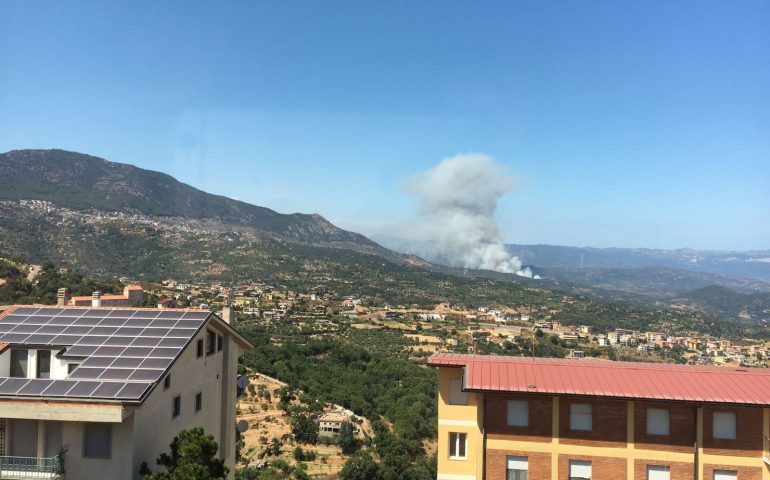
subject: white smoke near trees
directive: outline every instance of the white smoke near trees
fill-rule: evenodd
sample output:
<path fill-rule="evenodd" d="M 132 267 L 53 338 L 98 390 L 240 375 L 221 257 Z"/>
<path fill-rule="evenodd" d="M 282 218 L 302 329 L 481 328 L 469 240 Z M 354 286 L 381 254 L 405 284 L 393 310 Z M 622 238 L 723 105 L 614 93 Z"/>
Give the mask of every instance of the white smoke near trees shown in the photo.
<path fill-rule="evenodd" d="M 403 182 L 403 189 L 420 200 L 417 222 L 411 226 L 406 236 L 419 245 L 418 251 L 413 252 L 455 267 L 493 270 L 533 278 L 530 268 L 523 268 L 520 260 L 506 251 L 495 217 L 498 200 L 514 187 L 513 180 L 492 156 L 481 154 L 463 154 L 444 159 L 434 167 L 411 176 Z"/>

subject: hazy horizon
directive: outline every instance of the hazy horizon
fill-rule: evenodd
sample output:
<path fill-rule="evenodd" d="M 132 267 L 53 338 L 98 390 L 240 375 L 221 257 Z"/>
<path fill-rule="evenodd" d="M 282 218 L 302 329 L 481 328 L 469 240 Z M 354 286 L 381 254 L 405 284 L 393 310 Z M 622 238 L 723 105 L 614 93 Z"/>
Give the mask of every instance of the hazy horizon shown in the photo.
<path fill-rule="evenodd" d="M 337 225 L 373 237 L 395 232 L 409 238 L 419 218 L 446 219 L 440 211 L 426 217 L 420 206 L 425 199 L 403 190 L 404 182 L 454 156 L 472 154 L 492 157 L 512 182 L 500 192 L 483 228 L 489 229 L 481 244 L 544 244 L 597 247 L 741 251 L 770 249 L 770 49 L 770 4 L 759 1 L 733 3 L 706 1 L 632 3 L 488 2 L 481 4 L 392 2 L 386 5 L 351 3 L 236 2 L 227 5 L 140 2 L 124 5 L 78 1 L 63 3 L 2 2 L 0 14 L 0 149 L 63 148 L 164 172 L 198 188 L 283 212 L 319 213 Z M 465 248 L 450 234 L 439 238 L 448 249 Z M 495 253 L 484 248 L 477 261 L 498 263 Z M 420 235 L 437 238 L 428 227 Z"/>

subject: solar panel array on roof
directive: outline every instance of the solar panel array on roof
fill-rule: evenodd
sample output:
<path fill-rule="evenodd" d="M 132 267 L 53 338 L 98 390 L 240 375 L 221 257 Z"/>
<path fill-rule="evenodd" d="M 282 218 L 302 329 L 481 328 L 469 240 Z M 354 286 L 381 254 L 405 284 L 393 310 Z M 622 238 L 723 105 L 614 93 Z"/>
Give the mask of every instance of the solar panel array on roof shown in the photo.
<path fill-rule="evenodd" d="M 58 397 L 82 397 L 98 399 L 139 400 L 153 383 L 159 380 L 166 370 L 204 323 L 211 313 L 204 311 L 194 311 L 139 309 L 20 307 L 0 318 L 0 343 L 33 347 L 63 348 L 58 357 L 83 361 L 66 379 L 38 379 L 12 378 L 0 379 L 0 395 Z"/>

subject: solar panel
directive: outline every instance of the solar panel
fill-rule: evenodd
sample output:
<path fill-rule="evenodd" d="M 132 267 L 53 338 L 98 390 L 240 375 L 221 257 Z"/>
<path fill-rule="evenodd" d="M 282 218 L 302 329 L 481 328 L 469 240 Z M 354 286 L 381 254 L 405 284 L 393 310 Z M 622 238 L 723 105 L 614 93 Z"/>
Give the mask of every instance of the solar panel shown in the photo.
<path fill-rule="evenodd" d="M 153 349 L 148 347 L 127 347 L 123 355 L 127 357 L 140 357 L 144 358 L 149 356 Z"/>
<path fill-rule="evenodd" d="M 101 385 L 101 382 L 91 381 L 80 381 L 68 392 L 67 396 L 82 397 L 86 397 L 90 396 L 95 389 Z"/>
<path fill-rule="evenodd" d="M 157 346 L 161 347 L 183 347 L 188 342 L 188 338 L 170 337 L 162 338 Z"/>
<path fill-rule="evenodd" d="M 82 326 L 95 326 L 101 323 L 99 318 L 74 318 L 68 323 Z M 58 317 L 56 322 L 59 322 L 62 317 Z"/>
<path fill-rule="evenodd" d="M 24 343 L 29 334 L 6 333 L 2 335 L 2 340 L 0 340 L 3 343 L 7 343 L 11 344 L 18 343 Z"/>
<path fill-rule="evenodd" d="M 65 357 L 86 357 L 94 354 L 99 347 L 93 346 L 80 345 L 76 345 L 67 349 L 64 354 Z"/>
<path fill-rule="evenodd" d="M 17 391 L 16 394 L 21 395 L 40 395 L 44 390 L 48 388 L 52 380 L 48 379 L 30 379 L 29 382 Z"/>
<path fill-rule="evenodd" d="M 63 327 L 58 326 L 49 328 L 64 328 L 61 333 L 69 335 L 83 335 L 90 332 L 93 327 L 85 326 L 79 326 L 75 326 Z M 40 327 L 43 328 L 45 327 Z"/>
<path fill-rule="evenodd" d="M 137 369 L 131 374 L 130 379 L 132 381 L 154 381 L 158 380 L 163 373 L 163 370 Z"/>
<path fill-rule="evenodd" d="M 66 396 L 67 394 L 77 382 L 70 380 L 54 380 L 46 390 L 44 390 L 42 394 L 45 396 Z"/>
<path fill-rule="evenodd" d="M 91 393 L 91 397 L 104 398 L 114 398 L 119 391 L 126 385 L 122 382 L 103 382 Z"/>
<path fill-rule="evenodd" d="M 41 325 L 45 324 L 51 321 L 54 317 L 42 316 L 30 316 L 23 319 L 20 323 L 28 324 Z"/>
<path fill-rule="evenodd" d="M 72 335 L 66 335 L 62 334 L 55 337 L 52 343 L 58 345 L 73 345 L 82 338 L 82 336 Z"/>
<path fill-rule="evenodd" d="M 23 386 L 30 382 L 30 379 L 24 378 L 9 378 L 0 385 L 0 394 L 4 394 L 13 395 L 17 393 Z"/>
<path fill-rule="evenodd" d="M 125 318 L 105 318 L 100 321 L 99 326 L 110 327 L 119 327 L 126 323 L 127 319 Z"/>
<path fill-rule="evenodd" d="M 138 399 L 149 389 L 150 385 L 149 383 L 127 383 L 120 391 L 120 392 L 114 396 L 119 399 Z"/>
<path fill-rule="evenodd" d="M 18 307 L 0 318 L 0 342 L 20 345 L 65 347 L 56 357 L 79 359 L 80 365 L 65 379 L 0 378 L 0 395 L 41 396 L 76 398 L 108 398 L 122 400 L 139 400 L 154 383 L 158 381 L 210 315 L 209 312 L 164 311 L 151 309 Z"/>
<path fill-rule="evenodd" d="M 111 336 L 105 341 L 104 346 L 123 346 L 125 347 L 130 345 L 134 339 L 134 337 L 124 336 Z"/>
<path fill-rule="evenodd" d="M 70 379 L 97 379 L 104 372 L 105 368 L 100 368 L 80 366 L 72 372 L 69 376 Z"/>
<path fill-rule="evenodd" d="M 63 333 L 67 329 L 73 327 L 69 327 L 61 325 L 44 325 L 39 328 L 37 333 L 46 334 L 55 334 L 55 335 Z"/>
<path fill-rule="evenodd" d="M 165 369 L 172 363 L 172 359 L 160 358 L 145 358 L 140 365 L 141 368 L 156 369 Z"/>
<path fill-rule="evenodd" d="M 56 335 L 47 335 L 33 334 L 27 338 L 26 343 L 32 345 L 50 345 L 56 337 Z"/>
<path fill-rule="evenodd" d="M 84 360 L 81 364 L 79 368 L 86 367 L 108 367 L 117 360 L 112 357 L 102 357 L 92 356 Z"/>
<path fill-rule="evenodd" d="M 135 337 L 139 335 L 143 332 L 144 328 L 138 327 L 123 327 L 118 329 L 115 333 L 115 335 Z"/>
<path fill-rule="evenodd" d="M 132 342 L 131 346 L 140 347 L 155 347 L 159 343 L 161 339 L 156 337 L 140 337 L 135 338 Z"/>
<path fill-rule="evenodd" d="M 19 324 L 13 329 L 12 333 L 32 333 L 37 331 L 40 327 L 39 325 Z"/>
<path fill-rule="evenodd" d="M 182 349 L 176 348 L 156 348 L 151 351 L 150 357 L 163 358 L 175 358 Z"/>
<path fill-rule="evenodd" d="M 179 319 L 157 319 L 152 321 L 150 327 L 161 328 L 172 328 L 178 323 Z"/>
<path fill-rule="evenodd" d="M 131 376 L 134 371 L 133 369 L 109 368 L 102 373 L 99 378 L 101 380 L 127 380 Z"/>
<path fill-rule="evenodd" d="M 111 367 L 116 368 L 131 368 L 133 369 L 138 367 L 142 363 L 143 359 L 139 358 L 118 358 L 112 363 Z"/>

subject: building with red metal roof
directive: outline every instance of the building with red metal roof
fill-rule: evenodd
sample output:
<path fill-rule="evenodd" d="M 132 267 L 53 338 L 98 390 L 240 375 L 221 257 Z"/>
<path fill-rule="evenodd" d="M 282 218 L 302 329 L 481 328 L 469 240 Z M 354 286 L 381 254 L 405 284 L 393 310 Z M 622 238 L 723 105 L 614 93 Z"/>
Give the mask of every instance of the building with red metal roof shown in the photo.
<path fill-rule="evenodd" d="M 595 359 L 556 359 L 436 353 L 427 362 L 439 370 L 439 416 L 438 480 L 503 479 L 552 480 L 585 478 L 615 480 L 770 480 L 770 370 L 624 362 Z"/>

